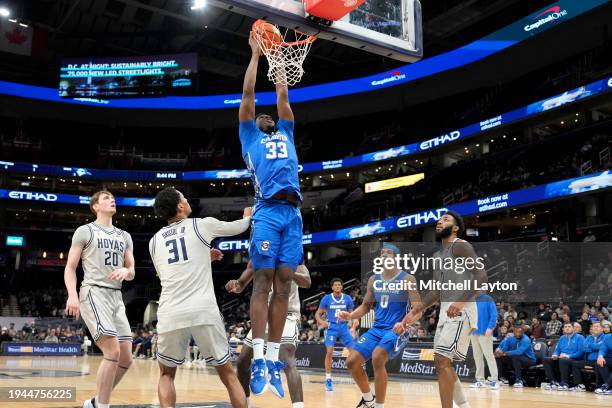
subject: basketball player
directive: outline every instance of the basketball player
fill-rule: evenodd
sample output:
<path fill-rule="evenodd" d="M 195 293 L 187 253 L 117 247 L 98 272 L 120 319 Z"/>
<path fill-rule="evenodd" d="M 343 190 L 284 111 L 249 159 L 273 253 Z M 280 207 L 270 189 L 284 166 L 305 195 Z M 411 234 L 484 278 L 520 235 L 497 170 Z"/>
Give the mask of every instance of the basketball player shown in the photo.
<path fill-rule="evenodd" d="M 333 384 L 331 374 L 333 350 L 336 343 L 339 339 L 345 347 L 351 348 L 355 337 L 355 331 L 359 323 L 358 320 L 353 319 L 350 330 L 346 321 L 341 321 L 337 318 L 337 314 L 341 311 L 345 311 L 352 312 L 354 308 L 353 300 L 347 295 L 343 293 L 343 284 L 342 280 L 334 277 L 331 281 L 332 294 L 328 294 L 323 297 L 315 314 L 315 318 L 319 328 L 326 328 L 325 339 L 326 352 L 325 361 L 325 368 L 326 378 L 325 387 L 327 391 L 333 391 Z M 322 319 L 325 312 L 327 319 Z"/>
<path fill-rule="evenodd" d="M 254 205 L 249 253 L 255 271 L 250 308 L 250 315 L 252 324 L 254 361 L 251 370 L 250 386 L 252 394 L 259 395 L 269 389 L 277 396 L 283 399 L 284 393 L 280 372 L 284 365 L 279 360 L 280 341 L 287 314 L 289 293 L 294 272 L 303 259 L 302 236 L 302 220 L 299 208 L 302 201 L 298 173 L 298 160 L 294 143 L 294 116 L 289 103 L 287 86 L 276 85 L 278 120 L 277 124 L 268 114 L 255 115 L 255 87 L 260 49 L 252 35 L 248 41 L 252 49 L 252 56 L 245 75 L 242 99 L 239 111 L 239 135 L 242 146 L 242 154 L 252 177 L 256 201 Z M 267 351 L 264 360 L 264 337 L 267 324 L 269 328 Z M 268 294 L 273 285 L 274 292 L 268 305 Z"/>
<path fill-rule="evenodd" d="M 289 309 L 281 339 L 281 345 L 279 355 L 279 359 L 286 364 L 285 371 L 287 378 L 289 391 L 292 403 L 292 408 L 304 408 L 304 403 L 301 377 L 296 367 L 295 354 L 298 344 L 299 327 L 301 315 L 298 288 L 310 288 L 311 280 L 308 269 L 303 264 L 298 267 L 293 280 L 289 297 Z M 238 377 L 247 396 L 247 406 L 251 408 L 249 385 L 249 374 L 251 362 L 253 356 L 252 341 L 252 331 L 249 331 L 244 341 L 240 355 L 237 362 Z M 231 280 L 226 285 L 226 291 L 233 293 L 241 293 L 253 278 L 254 270 L 250 261 L 247 267 L 238 280 Z"/>
<path fill-rule="evenodd" d="M 453 361 L 464 361 L 470 342 L 470 333 L 477 328 L 477 311 L 475 300 L 482 292 L 474 290 L 469 291 L 445 290 L 439 291 L 433 290 L 424 296 L 422 303 L 414 307 L 404 320 L 404 327 L 413 323 L 422 316 L 423 311 L 437 303 L 441 302 L 439 320 L 434 339 L 434 361 L 438 379 L 440 396 L 442 408 L 453 408 L 453 402 L 460 408 L 469 408 L 470 406 L 463 392 L 461 384 L 453 366 Z M 465 265 L 467 259 L 476 259 L 476 254 L 472 246 L 465 241 L 458 238 L 464 231 L 465 227 L 462 217 L 454 211 L 449 211 L 438 220 L 436 227 L 436 237 L 442 241 L 442 249 L 435 254 L 442 259 L 445 266 L 448 260 L 463 259 Z M 476 281 L 478 285 L 486 280 L 486 272 L 481 267 L 467 268 L 461 272 L 455 267 L 440 270 L 436 269 L 433 274 L 433 279 L 440 282 L 462 283 L 467 280 Z"/>
<path fill-rule="evenodd" d="M 158 333 L 157 356 L 160 368 L 160 377 L 158 389 L 161 408 L 175 407 L 176 397 L 174 382 L 176 367 L 184 362 L 186 350 L 192 335 L 200 351 L 206 358 L 206 362 L 214 366 L 221 380 L 227 389 L 233 407 L 246 408 L 246 399 L 230 360 L 230 350 L 222 317 L 217 304 L 213 284 L 211 266 L 211 241 L 217 237 L 237 235 L 247 230 L 249 226 L 251 210 L 246 208 L 242 219 L 231 222 L 223 222 L 211 217 L 205 218 L 188 218 L 192 211 L 190 206 L 183 194 L 172 187 L 168 187 L 158 193 L 155 199 L 154 212 L 169 223 L 156 233 L 150 241 L 149 248 L 152 260 L 161 282 L 162 288 L 157 315 L 158 319 L 157 329 Z"/>
<path fill-rule="evenodd" d="M 121 380 L 132 363 L 132 343 L 131 329 L 126 314 L 121 292 L 122 282 L 134 279 L 135 273 L 135 265 L 133 253 L 133 242 L 130 234 L 113 226 L 112 218 L 116 211 L 115 199 L 111 192 L 105 191 L 98 191 L 91 197 L 90 208 L 96 217 L 94 222 L 81 226 L 74 233 L 65 268 L 64 279 L 68 294 L 66 314 L 77 319 L 82 316 L 96 344 L 103 353 L 103 359 L 98 369 L 96 379 L 96 396 L 84 402 L 83 408 L 105 408 L 109 406 L 112 390 Z M 75 271 L 81 259 L 84 276 L 78 296 L 76 288 L 77 280 Z"/>
<path fill-rule="evenodd" d="M 371 407 L 384 408 L 388 378 L 385 364 L 399 354 L 405 345 L 403 339 L 393 331 L 395 325 L 400 324 L 411 304 L 418 304 L 420 301 L 414 276 L 398 269 L 394 265 L 390 268 L 385 268 L 381 274 L 375 274 L 369 278 L 365 297 L 362 304 L 353 312 L 341 311 L 336 314 L 340 320 L 348 321 L 349 319 L 358 320 L 372 309 L 376 302 L 374 325 L 354 343 L 346 362 L 347 367 L 362 393 L 362 398 L 356 408 L 367 408 Z M 375 397 L 371 392 L 367 374 L 362 367 L 364 363 L 371 359 L 374 368 L 375 382 Z M 393 258 L 401 253 L 394 244 L 384 243 L 380 253 L 382 258 Z"/>

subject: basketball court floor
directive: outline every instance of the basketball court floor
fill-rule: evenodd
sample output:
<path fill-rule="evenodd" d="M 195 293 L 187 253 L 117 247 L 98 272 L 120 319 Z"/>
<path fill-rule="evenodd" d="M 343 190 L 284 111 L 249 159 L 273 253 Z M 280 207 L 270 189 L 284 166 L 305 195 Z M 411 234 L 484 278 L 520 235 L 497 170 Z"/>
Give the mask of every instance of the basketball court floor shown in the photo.
<path fill-rule="evenodd" d="M 95 391 L 95 373 L 102 357 L 78 357 L 0 357 L 0 387 L 76 387 L 77 402 L 45 402 L 41 403 L 23 402 L 0 402 L 2 408 L 81 407 L 84 400 L 91 397 Z M 560 392 L 529 388 L 515 390 L 506 386 L 498 391 L 469 389 L 466 383 L 467 396 L 473 408 L 542 408 L 575 407 L 579 408 L 612 406 L 612 397 L 586 393 Z M 183 367 L 178 369 L 176 379 L 177 407 L 231 408 L 226 392 L 213 369 Z M 134 360 L 133 366 L 113 394 L 112 407 L 148 408 L 158 406 L 157 393 L 158 366 L 155 360 Z M 335 373 L 335 391 L 324 392 L 324 376 L 319 373 L 302 371 L 306 407 L 319 408 L 351 408 L 357 405 L 361 395 L 349 377 Z M 434 381 L 408 380 L 390 380 L 386 406 L 394 408 L 429 408 L 440 407 L 437 385 Z M 269 393 L 253 399 L 254 408 L 291 408 L 291 403 L 288 395 L 283 401 Z"/>

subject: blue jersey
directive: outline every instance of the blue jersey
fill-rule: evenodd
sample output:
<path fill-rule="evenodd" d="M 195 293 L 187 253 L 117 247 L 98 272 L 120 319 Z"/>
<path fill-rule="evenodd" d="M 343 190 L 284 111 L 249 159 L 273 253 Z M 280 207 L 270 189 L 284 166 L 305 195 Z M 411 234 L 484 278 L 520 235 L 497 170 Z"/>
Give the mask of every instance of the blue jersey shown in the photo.
<path fill-rule="evenodd" d="M 352 299 L 347 295 L 344 292 L 338 300 L 332 293 L 324 296 L 320 303 L 319 308 L 325 310 L 329 326 L 329 330 L 334 330 L 340 327 L 348 325 L 346 321 L 341 321 L 336 317 L 338 312 L 350 310 L 354 309 L 354 304 Z"/>
<path fill-rule="evenodd" d="M 375 319 L 373 328 L 387 330 L 392 329 L 394 325 L 402 320 L 409 309 L 409 299 L 407 291 L 402 288 L 397 288 L 393 286 L 400 286 L 407 276 L 407 272 L 400 271 L 395 277 L 388 281 L 386 281 L 382 278 L 382 274 L 375 275 L 374 281 L 373 292 L 376 300 Z"/>
<path fill-rule="evenodd" d="M 255 191 L 255 200 L 269 199 L 279 192 L 292 193 L 301 201 L 301 197 L 298 170 L 298 160 L 294 142 L 294 123 L 286 120 L 280 119 L 277 124 L 277 130 L 269 135 L 258 129 L 254 120 L 240 122 L 239 133 L 242 149 L 243 158 L 251 175 Z"/>

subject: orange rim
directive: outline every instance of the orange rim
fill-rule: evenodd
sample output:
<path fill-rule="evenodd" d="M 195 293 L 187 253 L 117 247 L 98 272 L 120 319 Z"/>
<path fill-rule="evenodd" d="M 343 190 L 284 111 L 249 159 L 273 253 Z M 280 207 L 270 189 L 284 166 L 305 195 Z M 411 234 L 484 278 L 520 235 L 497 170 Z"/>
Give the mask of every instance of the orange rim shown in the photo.
<path fill-rule="evenodd" d="M 266 40 L 278 46 L 284 46 L 284 47 L 301 45 L 314 42 L 317 38 L 315 36 L 311 36 L 301 32 L 296 31 L 294 32 L 300 35 L 307 36 L 305 39 L 291 42 L 287 42 L 283 41 L 279 42 L 269 39 Z M 250 33 L 257 35 L 260 39 L 264 36 L 258 34 L 256 30 L 252 29 Z M 258 28 L 262 25 L 257 25 Z M 258 21 L 263 21 L 262 19 Z"/>

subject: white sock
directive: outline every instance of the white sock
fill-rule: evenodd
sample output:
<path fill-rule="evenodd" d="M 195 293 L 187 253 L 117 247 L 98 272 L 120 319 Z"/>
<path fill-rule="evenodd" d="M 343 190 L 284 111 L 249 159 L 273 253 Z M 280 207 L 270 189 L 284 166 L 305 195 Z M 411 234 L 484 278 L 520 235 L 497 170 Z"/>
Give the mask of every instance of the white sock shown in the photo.
<path fill-rule="evenodd" d="M 264 340 L 262 339 L 257 338 L 252 340 L 253 350 L 253 356 L 254 360 L 263 359 L 264 359 Z"/>
<path fill-rule="evenodd" d="M 279 355 L 280 343 L 268 342 L 267 347 L 266 360 L 269 360 L 274 362 L 278 361 L 279 357 Z"/>
<path fill-rule="evenodd" d="M 302 402 L 296 402 L 292 404 L 292 408 L 304 408 L 304 403 Z"/>
<path fill-rule="evenodd" d="M 326 379 L 327 379 L 331 380 L 332 378 L 331 373 L 326 373 Z"/>
<path fill-rule="evenodd" d="M 370 391 L 366 393 L 362 393 L 363 399 L 367 402 L 373 401 L 374 397 L 371 392 L 372 391 Z"/>
<path fill-rule="evenodd" d="M 250 397 L 248 397 L 246 398 L 247 404 L 247 408 L 251 408 L 252 407 Z"/>
<path fill-rule="evenodd" d="M 375 403 L 374 407 L 377 408 L 384 408 L 384 403 Z"/>
<path fill-rule="evenodd" d="M 106 404 L 98 403 L 96 400 L 96 407 L 99 408 L 109 408 L 110 406 L 110 404 Z"/>

